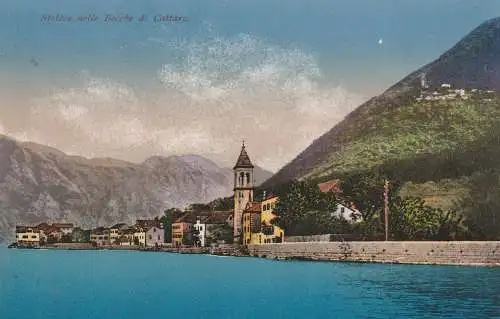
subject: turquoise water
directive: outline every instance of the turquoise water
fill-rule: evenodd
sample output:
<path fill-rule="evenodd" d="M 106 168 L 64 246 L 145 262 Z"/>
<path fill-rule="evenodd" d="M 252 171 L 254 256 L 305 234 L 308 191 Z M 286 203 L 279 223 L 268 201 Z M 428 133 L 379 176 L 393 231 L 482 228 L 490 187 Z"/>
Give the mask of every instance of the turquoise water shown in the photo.
<path fill-rule="evenodd" d="M 1 248 L 0 253 L 0 319 L 71 318 L 179 318 L 413 318 L 500 318 L 500 269 L 468 267 L 293 262 L 282 262 L 251 258 L 239 258 L 145 252 L 95 251 L 8 250 Z"/>

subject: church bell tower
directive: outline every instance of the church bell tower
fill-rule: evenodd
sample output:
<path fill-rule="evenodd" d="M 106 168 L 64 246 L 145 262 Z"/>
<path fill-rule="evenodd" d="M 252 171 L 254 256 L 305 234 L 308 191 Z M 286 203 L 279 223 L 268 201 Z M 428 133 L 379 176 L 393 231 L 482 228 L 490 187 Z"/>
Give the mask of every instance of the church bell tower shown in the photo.
<path fill-rule="evenodd" d="M 243 212 L 246 207 L 247 203 L 252 202 L 254 193 L 253 166 L 246 151 L 244 142 L 243 142 L 240 154 L 233 169 L 234 173 L 234 216 L 233 220 L 234 224 L 234 243 L 240 243 L 242 231 L 242 218 Z"/>

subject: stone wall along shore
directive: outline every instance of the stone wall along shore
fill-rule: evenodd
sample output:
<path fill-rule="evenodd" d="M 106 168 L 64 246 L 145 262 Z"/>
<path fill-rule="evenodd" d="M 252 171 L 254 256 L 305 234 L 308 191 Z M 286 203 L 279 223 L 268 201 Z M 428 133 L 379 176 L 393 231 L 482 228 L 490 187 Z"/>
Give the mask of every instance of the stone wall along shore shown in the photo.
<path fill-rule="evenodd" d="M 423 242 L 412 241 L 390 241 L 386 242 L 288 242 L 277 244 L 250 245 L 248 249 L 251 256 L 263 257 L 274 259 L 294 259 L 328 261 L 340 261 L 363 262 L 423 264 L 473 265 L 492 266 L 500 266 L 500 241 L 451 241 L 447 242 L 427 241 Z"/>

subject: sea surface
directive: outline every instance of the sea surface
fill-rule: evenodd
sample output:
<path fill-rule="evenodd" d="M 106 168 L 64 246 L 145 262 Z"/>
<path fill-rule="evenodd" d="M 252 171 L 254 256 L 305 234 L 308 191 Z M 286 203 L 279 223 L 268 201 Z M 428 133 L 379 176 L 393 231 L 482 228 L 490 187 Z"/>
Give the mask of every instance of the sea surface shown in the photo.
<path fill-rule="evenodd" d="M 184 255 L 153 252 L 21 250 L 0 248 L 0 319 L 73 318 L 222 318 L 500 318 L 500 269 L 473 267 L 331 263 L 276 261 L 253 258 L 222 257 L 199 255 Z"/>

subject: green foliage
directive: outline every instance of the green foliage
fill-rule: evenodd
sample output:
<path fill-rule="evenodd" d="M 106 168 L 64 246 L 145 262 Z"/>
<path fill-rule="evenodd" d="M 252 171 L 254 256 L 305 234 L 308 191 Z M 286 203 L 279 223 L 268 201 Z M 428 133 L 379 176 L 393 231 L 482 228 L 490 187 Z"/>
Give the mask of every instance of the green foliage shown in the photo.
<path fill-rule="evenodd" d="M 425 204 L 425 201 L 420 198 L 412 197 L 404 199 L 398 197 L 392 202 L 390 208 L 389 229 L 391 238 L 397 240 L 447 240 L 462 239 L 467 237 L 467 229 L 463 223 L 463 217 L 452 211 L 445 212 L 440 209 L 433 208 Z"/>
<path fill-rule="evenodd" d="M 214 243 L 219 242 L 232 243 L 233 241 L 233 228 L 230 226 L 226 224 L 221 224 L 223 225 L 217 225 L 210 229 L 210 233 L 208 237 L 207 238 L 208 243 Z"/>
<path fill-rule="evenodd" d="M 282 190 L 278 201 L 274 211 L 277 216 L 274 222 L 280 227 L 284 229 L 286 234 L 291 235 L 304 235 L 333 232 L 338 220 L 330 216 L 337 208 L 337 201 L 333 193 L 322 193 L 317 186 L 304 182 L 294 181 L 289 184 L 287 189 Z"/>
<path fill-rule="evenodd" d="M 171 208 L 164 211 L 164 215 L 160 217 L 160 221 L 163 223 L 164 227 L 164 237 L 165 243 L 171 243 L 172 241 L 172 224 L 177 218 L 181 217 L 183 213 L 180 209 L 175 208 Z"/>
<path fill-rule="evenodd" d="M 498 99 L 492 102 L 455 100 L 418 102 L 410 100 L 393 107 L 380 108 L 379 112 L 371 112 L 341 133 L 342 147 L 335 147 L 329 157 L 305 177 L 314 178 L 334 175 L 339 173 L 360 170 L 370 171 L 390 161 L 398 161 L 411 159 L 419 156 L 461 150 L 464 144 L 469 144 L 486 137 L 499 125 L 497 120 L 500 116 L 500 108 L 498 108 Z"/>
<path fill-rule="evenodd" d="M 464 222 L 469 226 L 473 239 L 492 240 L 500 240 L 500 170 L 496 169 L 492 169 L 483 172 L 479 172 L 471 176 L 471 181 L 470 194 L 457 203 L 457 209 L 463 213 L 468 219 Z"/>
<path fill-rule="evenodd" d="M 227 197 L 223 198 L 218 198 L 209 203 L 208 206 L 214 211 L 225 211 L 233 209 L 234 203 L 234 198 L 232 197 Z"/>

